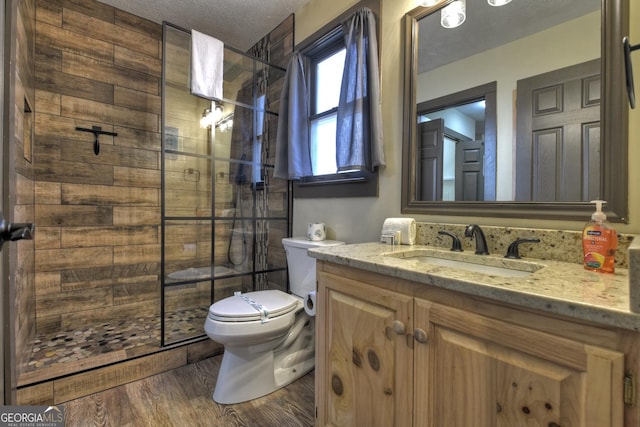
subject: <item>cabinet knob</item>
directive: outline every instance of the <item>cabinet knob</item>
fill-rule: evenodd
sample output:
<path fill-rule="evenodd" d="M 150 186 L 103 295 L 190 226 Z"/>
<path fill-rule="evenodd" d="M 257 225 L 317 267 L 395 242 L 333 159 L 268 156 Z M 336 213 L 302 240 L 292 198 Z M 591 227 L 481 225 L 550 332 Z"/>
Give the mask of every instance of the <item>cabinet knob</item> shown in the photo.
<path fill-rule="evenodd" d="M 416 328 L 414 331 L 414 337 L 416 341 L 423 344 L 428 342 L 428 337 L 427 332 L 420 328 Z"/>
<path fill-rule="evenodd" d="M 393 321 L 392 328 L 395 333 L 399 335 L 401 335 L 405 333 L 406 329 L 404 323 L 398 320 L 394 320 L 396 321 Z"/>

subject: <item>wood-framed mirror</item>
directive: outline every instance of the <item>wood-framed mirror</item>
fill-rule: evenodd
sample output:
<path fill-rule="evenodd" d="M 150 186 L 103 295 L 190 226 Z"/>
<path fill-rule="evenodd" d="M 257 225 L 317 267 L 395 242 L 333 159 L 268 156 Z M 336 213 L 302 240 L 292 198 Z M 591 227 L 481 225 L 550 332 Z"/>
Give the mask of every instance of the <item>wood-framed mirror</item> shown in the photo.
<path fill-rule="evenodd" d="M 598 79 L 588 78 L 579 80 L 587 99 L 582 104 L 597 104 L 600 111 L 600 120 L 583 126 L 575 134 L 583 154 L 561 148 L 566 130 L 556 131 L 550 141 L 548 134 L 529 130 L 527 138 L 540 138 L 532 143 L 528 141 L 525 150 L 534 150 L 539 156 L 523 155 L 521 136 L 517 135 L 518 109 L 522 110 L 522 88 L 520 104 L 516 103 L 518 91 L 516 81 L 530 84 L 529 80 L 547 76 L 547 72 L 516 76 L 508 83 L 500 82 L 503 66 L 490 62 L 497 72 L 490 71 L 482 82 L 464 81 L 462 86 L 448 92 L 425 95 L 425 88 L 419 86 L 424 79 L 424 64 L 420 65 L 420 26 L 433 17 L 438 26 L 441 9 L 453 0 L 443 0 L 431 7 L 418 7 L 405 14 L 404 114 L 403 125 L 403 157 L 401 210 L 403 214 L 478 216 L 572 220 L 584 220 L 594 211 L 590 200 L 595 198 L 607 201 L 605 208 L 609 221 L 626 222 L 628 207 L 628 105 L 626 100 L 622 38 L 628 34 L 629 0 L 595 0 L 600 6 L 599 17 L 590 12 L 588 18 L 599 20 L 600 58 Z M 426 118 L 424 108 L 454 92 L 460 93 L 483 84 L 496 83 L 498 92 L 497 123 L 494 123 L 497 144 L 481 131 L 467 139 L 480 141 L 494 157 L 481 167 L 490 179 L 482 181 L 488 191 L 478 193 L 490 195 L 484 200 L 466 200 L 459 194 L 444 199 L 440 196 L 424 198 L 421 194 L 447 194 L 447 190 L 423 192 L 424 182 L 429 182 L 438 167 L 430 169 L 421 165 L 425 146 L 420 146 L 419 117 Z M 544 154 L 545 144 L 558 152 L 558 159 L 551 159 L 559 177 L 566 173 L 562 167 L 563 162 L 573 164 L 576 171 L 594 169 L 596 173 L 569 180 L 565 187 L 571 189 L 578 185 L 582 187 L 574 194 L 560 187 L 556 180 L 549 184 L 543 166 L 550 164 Z M 467 0 L 467 23 L 474 19 L 472 4 L 487 3 L 479 0 Z M 495 15 L 495 22 L 486 23 L 486 27 L 500 27 L 508 22 Z M 514 1 L 499 8 L 491 7 L 490 13 L 503 13 L 499 9 L 518 6 L 519 2 Z M 560 102 L 562 95 L 552 98 L 543 93 L 539 98 L 548 103 Z M 449 82 L 436 81 L 433 85 L 439 88 L 448 88 Z M 478 39 L 466 35 L 467 44 L 477 44 Z M 517 162 L 528 158 L 528 167 L 518 167 Z M 449 69 L 444 74 L 450 80 L 456 78 Z M 455 135 L 460 135 L 445 124 L 444 129 Z M 527 170 L 526 175 L 518 177 L 518 170 Z M 544 189 L 538 195 L 532 189 L 537 187 Z M 446 43 L 438 48 L 440 53 L 447 48 Z M 561 0 L 565 3 L 584 0 Z M 426 180 L 422 170 L 429 171 Z M 516 195 L 516 181 L 520 190 Z M 455 143 L 466 138 L 455 138 Z M 456 66 L 454 62 L 443 67 Z M 534 169 L 539 165 L 536 178 Z M 578 20 L 576 25 L 586 26 Z M 502 101 L 506 94 L 510 99 Z M 505 164 L 505 159 L 514 163 Z M 590 181 L 591 189 L 586 188 Z M 506 136 L 502 136 L 506 127 Z"/>

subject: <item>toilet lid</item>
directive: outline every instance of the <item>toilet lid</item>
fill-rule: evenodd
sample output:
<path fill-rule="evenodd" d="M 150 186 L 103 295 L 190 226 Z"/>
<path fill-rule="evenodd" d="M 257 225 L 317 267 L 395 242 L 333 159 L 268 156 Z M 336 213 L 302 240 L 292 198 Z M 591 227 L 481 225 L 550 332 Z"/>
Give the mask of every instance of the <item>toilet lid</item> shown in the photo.
<path fill-rule="evenodd" d="M 291 295 L 278 290 L 267 290 L 263 291 L 250 292 L 232 296 L 219 301 L 211 305 L 209 309 L 209 317 L 215 320 L 231 322 L 242 322 L 260 320 L 264 320 L 285 314 L 295 309 L 298 302 L 297 298 Z"/>

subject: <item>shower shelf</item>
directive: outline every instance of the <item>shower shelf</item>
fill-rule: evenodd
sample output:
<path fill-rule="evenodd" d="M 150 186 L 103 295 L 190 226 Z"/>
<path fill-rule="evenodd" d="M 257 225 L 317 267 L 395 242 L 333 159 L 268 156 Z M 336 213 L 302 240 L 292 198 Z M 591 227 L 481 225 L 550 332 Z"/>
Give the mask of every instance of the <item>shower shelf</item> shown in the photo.
<path fill-rule="evenodd" d="M 192 181 L 198 183 L 200 180 L 200 171 L 196 169 L 190 168 L 184 170 L 183 175 L 183 179 L 186 181 Z M 194 176 L 194 179 L 189 178 L 190 176 Z"/>

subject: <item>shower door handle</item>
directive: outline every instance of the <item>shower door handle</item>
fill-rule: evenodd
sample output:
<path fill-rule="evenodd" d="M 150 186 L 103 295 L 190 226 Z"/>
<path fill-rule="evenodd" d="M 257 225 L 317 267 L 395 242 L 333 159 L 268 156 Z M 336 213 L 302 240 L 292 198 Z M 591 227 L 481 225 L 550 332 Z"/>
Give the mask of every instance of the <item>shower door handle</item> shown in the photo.
<path fill-rule="evenodd" d="M 33 223 L 10 223 L 5 220 L 3 215 L 0 212 L 0 250 L 5 242 L 10 241 L 24 240 L 22 239 L 32 240 L 35 227 Z"/>

